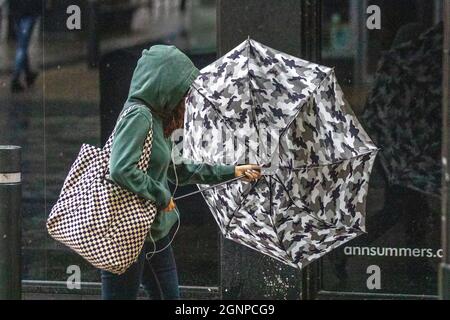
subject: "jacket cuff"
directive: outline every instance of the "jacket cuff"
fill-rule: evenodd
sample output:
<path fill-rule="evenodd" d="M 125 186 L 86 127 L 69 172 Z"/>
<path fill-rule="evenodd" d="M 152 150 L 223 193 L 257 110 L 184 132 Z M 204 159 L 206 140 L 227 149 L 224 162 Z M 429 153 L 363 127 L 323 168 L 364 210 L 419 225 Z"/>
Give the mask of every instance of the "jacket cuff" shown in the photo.
<path fill-rule="evenodd" d="M 220 174 L 222 178 L 224 181 L 229 180 L 235 178 L 235 166 L 233 165 L 222 165 L 224 166 L 220 166 Z"/>
<path fill-rule="evenodd" d="M 156 204 L 158 211 L 165 209 L 169 204 L 171 199 L 171 194 L 169 191 L 165 190 L 163 190 L 162 192 L 161 190 L 160 196 L 157 200 Z"/>

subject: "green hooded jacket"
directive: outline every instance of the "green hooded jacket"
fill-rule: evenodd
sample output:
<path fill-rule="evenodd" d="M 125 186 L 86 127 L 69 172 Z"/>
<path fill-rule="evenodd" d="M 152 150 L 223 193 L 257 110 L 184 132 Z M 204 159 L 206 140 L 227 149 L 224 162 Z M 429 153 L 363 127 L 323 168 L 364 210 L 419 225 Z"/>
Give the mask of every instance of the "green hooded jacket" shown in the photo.
<path fill-rule="evenodd" d="M 128 98 L 123 110 L 134 104 L 138 105 L 121 120 L 116 123 L 116 130 L 112 146 L 109 166 L 111 179 L 116 183 L 142 197 L 154 201 L 158 210 L 155 220 L 151 228 L 151 237 L 156 241 L 167 235 L 172 227 L 177 221 L 177 209 L 168 213 L 160 211 L 168 206 L 172 195 L 168 186 L 168 181 L 175 183 L 175 175 L 171 157 L 172 147 L 172 141 L 164 137 L 162 117 L 171 113 L 181 100 L 199 73 L 189 58 L 174 46 L 155 45 L 148 50 L 144 50 L 133 75 Z M 175 167 L 179 185 L 196 183 L 207 184 L 213 184 L 228 180 L 234 177 L 234 166 L 213 166 L 205 164 L 177 163 Z M 147 173 L 138 169 L 137 164 L 140 158 L 144 142 L 150 128 L 154 129 L 151 156 Z"/>

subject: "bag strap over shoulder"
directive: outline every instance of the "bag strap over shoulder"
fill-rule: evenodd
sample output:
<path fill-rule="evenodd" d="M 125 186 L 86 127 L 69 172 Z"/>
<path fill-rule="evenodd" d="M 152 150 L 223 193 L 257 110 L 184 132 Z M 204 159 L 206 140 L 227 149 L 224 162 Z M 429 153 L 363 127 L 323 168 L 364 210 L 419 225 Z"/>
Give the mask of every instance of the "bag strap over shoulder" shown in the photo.
<path fill-rule="evenodd" d="M 138 163 L 137 167 L 145 172 L 147 171 L 151 154 L 151 147 L 152 143 L 153 133 L 152 127 L 151 126 L 143 146 L 142 154 Z M 140 104 L 135 104 L 122 111 L 110 136 L 102 149 L 104 151 L 107 153 L 109 159 L 111 154 L 111 150 L 116 129 L 118 123 L 132 110 Z"/>

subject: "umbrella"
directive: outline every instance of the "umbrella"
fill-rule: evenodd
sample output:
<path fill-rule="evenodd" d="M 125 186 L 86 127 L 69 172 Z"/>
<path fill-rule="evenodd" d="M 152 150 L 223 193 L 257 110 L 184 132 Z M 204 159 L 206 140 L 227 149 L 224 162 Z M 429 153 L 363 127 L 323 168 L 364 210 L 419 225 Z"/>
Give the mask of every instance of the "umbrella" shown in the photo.
<path fill-rule="evenodd" d="M 442 64 L 443 28 L 441 22 L 414 40 L 397 46 L 385 53 L 380 61 L 375 80 L 374 86 L 367 101 L 361 120 L 376 143 L 381 149 L 379 158 L 389 183 L 395 185 L 404 186 L 430 195 L 439 195 L 441 184 L 441 135 L 442 117 L 441 113 L 442 97 Z"/>
<path fill-rule="evenodd" d="M 203 195 L 224 236 L 294 267 L 300 268 L 342 244 L 365 232 L 365 203 L 369 179 L 377 149 L 361 126 L 344 99 L 333 69 L 302 60 L 248 39 L 220 59 L 203 69 L 190 90 L 187 96 L 183 145 L 183 157 L 193 161 L 214 164 L 258 163 L 263 167 L 263 175 L 255 184 L 239 180 L 216 188 L 205 189 Z"/>

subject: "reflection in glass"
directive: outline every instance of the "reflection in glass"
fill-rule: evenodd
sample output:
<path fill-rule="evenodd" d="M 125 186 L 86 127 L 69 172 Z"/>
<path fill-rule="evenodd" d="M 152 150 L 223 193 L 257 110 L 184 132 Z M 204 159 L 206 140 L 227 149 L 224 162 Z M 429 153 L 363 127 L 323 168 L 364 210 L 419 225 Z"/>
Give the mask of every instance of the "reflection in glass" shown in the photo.
<path fill-rule="evenodd" d="M 380 7 L 382 16 L 382 30 L 368 31 L 363 23 L 358 26 L 359 30 L 354 33 L 354 40 L 365 40 L 365 44 L 357 43 L 357 47 L 365 49 L 355 51 L 353 56 L 344 54 L 331 45 L 323 47 L 324 64 L 335 65 L 338 78 L 346 77 L 348 85 L 343 88 L 368 133 L 381 150 L 372 176 L 368 199 L 368 234 L 357 239 L 325 258 L 322 265 L 322 290 L 349 292 L 427 295 L 436 295 L 437 269 L 440 253 L 440 164 L 441 132 L 442 26 L 433 10 L 423 10 L 433 5 L 432 1 L 367 1 Z M 365 7 L 354 8 L 358 5 L 355 1 L 336 2 L 324 0 L 324 37 L 331 44 L 337 33 L 331 30 L 337 26 L 333 19 L 333 14 L 339 14 L 344 17 L 353 12 L 348 19 L 358 21 L 355 12 L 365 17 Z M 362 60 L 364 65 L 358 65 Z"/>
<path fill-rule="evenodd" d="M 115 121 L 114 114 L 124 103 L 135 62 L 142 49 L 156 43 L 175 44 L 183 50 L 195 53 L 200 63 L 207 64 L 215 55 L 215 1 L 148 1 L 114 0 L 102 1 L 93 25 L 86 19 L 82 19 L 82 30 L 69 32 L 66 27 L 66 8 L 72 1 L 48 1 L 44 12 L 45 18 L 38 21 L 39 26 L 32 35 L 30 54 L 32 68 L 42 70 L 34 88 L 13 96 L 7 91 L 8 73 L 11 68 L 16 43 L 13 38 L 8 42 L 5 28 L 1 28 L 0 65 L 0 93 L 3 104 L 0 110 L 0 143 L 21 145 L 23 150 L 23 280 L 52 281 L 67 281 L 67 268 L 71 265 L 81 266 L 81 282 L 99 282 L 99 272 L 70 250 L 57 243 L 47 235 L 45 224 L 49 212 L 58 197 L 64 179 L 83 143 L 101 146 L 101 123 L 106 126 L 105 118 L 109 121 Z M 200 196 L 178 203 L 182 214 L 182 226 L 174 244 L 182 285 L 218 286 L 218 246 L 217 229 L 207 207 Z M 88 63 L 88 58 L 96 57 L 89 50 L 96 46 L 100 49 L 98 68 L 92 68 Z M 100 114 L 99 103 L 108 96 L 108 114 Z M 92 8 L 78 1 L 83 17 L 88 15 Z M 106 56 L 113 57 L 108 63 L 102 64 Z M 127 71 L 122 70 L 120 66 L 127 66 Z"/>

